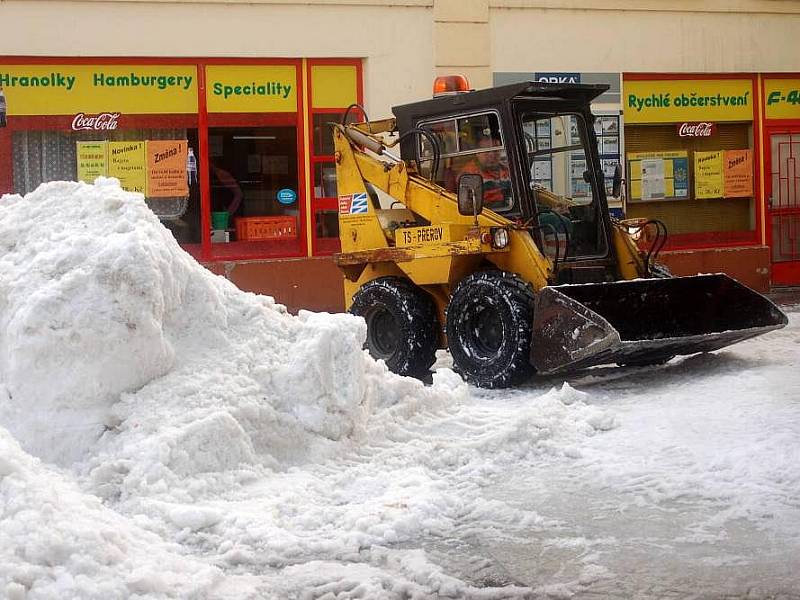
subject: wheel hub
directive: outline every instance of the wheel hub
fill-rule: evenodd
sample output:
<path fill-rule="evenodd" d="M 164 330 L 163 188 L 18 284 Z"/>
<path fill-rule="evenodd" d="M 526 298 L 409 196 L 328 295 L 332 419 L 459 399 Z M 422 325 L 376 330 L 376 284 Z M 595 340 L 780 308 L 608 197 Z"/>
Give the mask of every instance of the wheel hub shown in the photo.
<path fill-rule="evenodd" d="M 489 358 L 495 356 L 501 347 L 503 340 L 503 325 L 498 311 L 491 307 L 484 307 L 472 316 L 467 329 L 471 338 L 471 345 L 480 356 L 484 358 Z"/>
<path fill-rule="evenodd" d="M 373 310 L 370 314 L 368 320 L 368 344 L 375 358 L 387 359 L 393 355 L 397 350 L 401 334 L 399 325 L 393 315 L 384 308 L 380 307 Z"/>

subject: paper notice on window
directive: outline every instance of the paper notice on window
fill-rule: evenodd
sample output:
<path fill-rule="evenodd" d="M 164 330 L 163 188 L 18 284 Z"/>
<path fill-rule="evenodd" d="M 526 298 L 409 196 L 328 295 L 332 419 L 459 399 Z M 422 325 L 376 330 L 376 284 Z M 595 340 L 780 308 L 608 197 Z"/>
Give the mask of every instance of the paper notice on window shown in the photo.
<path fill-rule="evenodd" d="M 146 193 L 147 174 L 146 165 L 145 142 L 141 141 L 130 141 L 128 142 L 108 142 L 108 176 L 118 178 L 122 188 L 128 191 Z"/>
<path fill-rule="evenodd" d="M 605 154 L 619 154 L 619 138 L 615 136 L 611 137 L 606 137 L 602 138 L 602 146 L 603 144 L 602 153 Z"/>
<path fill-rule="evenodd" d="M 673 195 L 677 198 L 688 198 L 689 194 L 688 157 L 683 156 L 672 159 L 673 183 Z"/>
<path fill-rule="evenodd" d="M 107 176 L 107 144 L 105 141 L 93 142 L 84 142 L 78 141 L 76 145 L 77 173 L 77 180 L 92 184 L 98 176 Z"/>
<path fill-rule="evenodd" d="M 147 142 L 147 197 L 152 198 L 182 198 L 189 195 L 187 172 L 188 142 L 184 140 L 152 140 Z"/>
<path fill-rule="evenodd" d="M 694 159 L 695 185 L 695 198 L 699 199 L 710 198 L 723 198 L 723 151 L 719 151 L 705 152 L 694 152 Z"/>
<path fill-rule="evenodd" d="M 538 160 L 533 163 L 534 171 L 534 181 L 538 183 L 543 180 L 547 180 L 551 179 L 551 162 L 548 160 Z"/>
<path fill-rule="evenodd" d="M 728 150 L 724 152 L 724 198 L 753 197 L 753 173 L 752 154 L 751 150 L 746 149 L 744 150 Z"/>
<path fill-rule="evenodd" d="M 641 162 L 641 200 L 656 200 L 665 198 L 665 172 L 663 159 L 658 158 L 656 159 L 643 159 Z"/>

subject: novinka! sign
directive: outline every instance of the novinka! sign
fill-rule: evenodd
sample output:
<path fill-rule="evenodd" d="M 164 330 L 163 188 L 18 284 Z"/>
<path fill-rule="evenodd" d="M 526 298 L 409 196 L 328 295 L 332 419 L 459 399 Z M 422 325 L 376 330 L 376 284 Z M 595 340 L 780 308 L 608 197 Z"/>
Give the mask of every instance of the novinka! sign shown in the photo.
<path fill-rule="evenodd" d="M 753 85 L 750 79 L 717 79 L 711 80 L 627 80 L 623 82 L 623 108 L 625 123 L 656 123 L 749 121 L 753 120 Z"/>

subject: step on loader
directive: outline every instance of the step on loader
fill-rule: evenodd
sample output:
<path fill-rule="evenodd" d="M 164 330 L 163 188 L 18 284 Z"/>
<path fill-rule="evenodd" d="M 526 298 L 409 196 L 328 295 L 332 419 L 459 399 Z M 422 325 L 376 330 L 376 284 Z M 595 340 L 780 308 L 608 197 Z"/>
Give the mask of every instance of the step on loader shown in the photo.
<path fill-rule="evenodd" d="M 393 108 L 393 119 L 347 123 L 354 105 L 333 128 L 337 176 L 340 252 L 334 259 L 344 274 L 347 309 L 367 320 L 366 349 L 398 374 L 425 377 L 434 361 L 437 348 L 449 347 L 455 369 L 468 381 L 481 387 L 509 387 L 536 373 L 551 374 L 604 364 L 641 365 L 664 363 L 674 356 L 715 350 L 787 325 L 787 317 L 770 300 L 723 274 L 674 277 L 655 259 L 666 240 L 666 227 L 658 221 L 619 221 L 609 215 L 605 174 L 599 155 L 590 102 L 608 88 L 601 85 L 527 83 L 445 95 Z M 621 194 L 621 167 L 615 165 L 611 196 Z"/>

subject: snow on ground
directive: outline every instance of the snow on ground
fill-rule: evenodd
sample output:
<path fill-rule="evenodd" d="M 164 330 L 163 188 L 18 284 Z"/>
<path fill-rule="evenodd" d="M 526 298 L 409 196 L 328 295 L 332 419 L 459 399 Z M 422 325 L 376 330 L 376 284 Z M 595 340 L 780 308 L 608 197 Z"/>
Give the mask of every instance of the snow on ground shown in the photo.
<path fill-rule="evenodd" d="M 715 354 L 679 359 L 659 368 L 597 368 L 568 378 L 538 379 L 515 391 L 469 389 L 442 361 L 431 386 L 392 375 L 362 352 L 364 322 L 348 316 L 304 313 L 295 318 L 270 299 L 242 292 L 188 258 L 137 195 L 123 192 L 113 179 L 95 184 L 48 183 L 26 197 L 6 196 L 0 200 L 0 594 L 10 598 L 336 598 L 719 597 L 800 596 L 800 503 L 800 396 L 797 392 L 800 315 L 791 313 L 789 327 Z"/>

